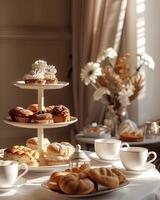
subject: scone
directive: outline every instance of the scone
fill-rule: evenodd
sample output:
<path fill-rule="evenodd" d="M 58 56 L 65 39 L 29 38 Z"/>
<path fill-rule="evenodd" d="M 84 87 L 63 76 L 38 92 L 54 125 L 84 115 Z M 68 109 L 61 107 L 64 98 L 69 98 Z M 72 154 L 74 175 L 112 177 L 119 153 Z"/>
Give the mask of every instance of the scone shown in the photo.
<path fill-rule="evenodd" d="M 45 123 L 46 124 L 54 122 L 53 121 L 53 119 L 52 114 L 44 112 L 43 110 L 42 112 L 38 112 L 33 114 L 32 117 L 31 122 L 34 123 Z"/>
<path fill-rule="evenodd" d="M 28 138 L 26 142 L 26 145 L 27 147 L 32 149 L 33 150 L 38 150 L 38 138 L 36 137 L 32 137 L 34 138 Z M 45 151 L 46 153 L 47 149 L 47 148 L 50 143 L 51 142 L 47 139 L 49 138 L 44 138 L 43 141 L 43 151 Z"/>
<path fill-rule="evenodd" d="M 73 153 L 75 150 L 75 149 L 71 144 L 67 142 L 63 142 L 59 143 L 58 142 L 54 142 L 49 145 L 48 145 L 47 149 L 46 158 L 45 157 L 47 165 L 53 165 L 61 163 L 67 163 L 69 159 L 69 158 Z"/>
<path fill-rule="evenodd" d="M 54 106 L 53 111 L 52 109 L 53 120 L 55 123 L 64 122 L 70 121 L 70 112 L 68 108 L 63 105 L 56 105 L 58 106 Z"/>
<path fill-rule="evenodd" d="M 6 160 L 14 160 L 20 163 L 21 165 L 21 163 L 25 163 L 29 166 L 33 166 L 35 167 L 39 165 L 37 160 L 39 159 L 39 154 L 38 152 L 31 149 L 27 147 L 23 146 L 16 145 L 12 147 L 7 149 L 4 151 L 4 155 L 3 159 Z"/>
<path fill-rule="evenodd" d="M 31 117 L 33 114 L 33 112 L 29 110 L 21 108 L 22 107 L 18 107 L 11 109 L 9 112 L 9 114 L 12 120 L 18 122 L 22 122 L 27 123 L 31 121 Z"/>

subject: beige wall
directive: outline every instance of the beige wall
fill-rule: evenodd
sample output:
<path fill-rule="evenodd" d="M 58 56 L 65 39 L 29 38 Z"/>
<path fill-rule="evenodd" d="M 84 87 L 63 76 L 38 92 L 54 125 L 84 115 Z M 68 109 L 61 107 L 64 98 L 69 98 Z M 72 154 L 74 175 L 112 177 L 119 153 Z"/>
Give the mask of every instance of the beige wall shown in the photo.
<path fill-rule="evenodd" d="M 25 143 L 26 138 L 32 136 L 36 136 L 36 130 L 23 129 L 10 126 L 3 123 L 3 118 L 7 115 L 9 109 L 15 106 L 26 106 L 37 101 L 37 94 L 35 91 L 21 90 L 12 85 L 12 81 L 20 80 L 26 72 L 28 72 L 33 62 L 37 59 L 45 59 L 49 64 L 53 64 L 57 67 L 58 73 L 57 75 L 60 80 L 69 81 L 67 75 L 70 65 L 69 57 L 71 53 L 71 0 L 13 0 L 0 0 L 0 112 L 0 148 L 5 147 L 17 143 Z M 64 104 L 69 107 L 72 112 L 73 107 L 72 102 L 72 90 L 71 85 L 61 90 L 53 91 L 45 91 L 45 105 L 58 104 Z M 59 141 L 64 140 L 70 140 L 70 127 L 57 129 L 45 130 L 45 136 L 49 137 L 52 141 L 55 140 Z"/>

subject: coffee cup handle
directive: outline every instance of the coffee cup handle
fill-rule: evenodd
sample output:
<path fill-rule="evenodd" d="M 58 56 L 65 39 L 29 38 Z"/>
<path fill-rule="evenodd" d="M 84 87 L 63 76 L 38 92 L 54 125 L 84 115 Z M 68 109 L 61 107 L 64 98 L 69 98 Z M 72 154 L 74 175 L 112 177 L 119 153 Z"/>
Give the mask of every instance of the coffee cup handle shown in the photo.
<path fill-rule="evenodd" d="M 146 163 L 150 163 L 156 160 L 157 156 L 156 152 L 152 151 L 151 151 L 149 152 L 148 153 L 148 157 L 151 155 L 153 155 L 153 158 Z"/>
<path fill-rule="evenodd" d="M 127 143 L 123 143 L 122 142 L 121 147 L 128 147 L 131 146 Z"/>
<path fill-rule="evenodd" d="M 24 170 L 21 174 L 18 175 L 17 180 L 23 176 L 28 172 L 28 168 L 27 164 L 23 163 L 20 165 L 19 166 L 19 170 L 21 169 L 25 169 Z"/>

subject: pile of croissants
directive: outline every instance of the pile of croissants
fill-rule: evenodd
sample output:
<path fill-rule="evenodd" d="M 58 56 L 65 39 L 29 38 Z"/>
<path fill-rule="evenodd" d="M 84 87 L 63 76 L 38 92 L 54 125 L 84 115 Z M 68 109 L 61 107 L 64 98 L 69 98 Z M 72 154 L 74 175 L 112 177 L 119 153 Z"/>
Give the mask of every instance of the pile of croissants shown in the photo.
<path fill-rule="evenodd" d="M 118 188 L 120 184 L 124 183 L 126 181 L 126 177 L 125 176 L 122 172 L 115 168 L 103 168 L 105 167 L 99 168 L 91 168 L 89 164 L 84 164 L 79 167 L 65 170 L 66 171 L 60 172 L 56 172 L 52 173 L 48 181 L 48 188 L 52 190 L 62 192 L 66 194 L 75 195 L 84 195 L 98 191 L 98 189 L 99 185 L 107 188 L 110 189 Z"/>

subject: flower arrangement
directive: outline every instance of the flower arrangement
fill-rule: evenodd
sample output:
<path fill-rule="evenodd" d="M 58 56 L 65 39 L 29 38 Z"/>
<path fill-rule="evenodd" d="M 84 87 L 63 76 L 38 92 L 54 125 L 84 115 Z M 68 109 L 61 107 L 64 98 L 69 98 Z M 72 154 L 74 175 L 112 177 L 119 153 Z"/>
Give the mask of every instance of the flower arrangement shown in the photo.
<path fill-rule="evenodd" d="M 144 78 L 140 71 L 143 66 L 148 67 L 153 70 L 155 65 L 153 59 L 149 55 L 145 53 L 141 54 L 137 54 L 137 66 L 135 70 L 131 69 L 130 62 L 130 54 L 125 54 L 124 56 L 117 58 L 117 52 L 112 48 L 108 48 L 103 51 L 97 58 L 96 62 L 90 62 L 85 65 L 81 72 L 80 76 L 85 85 L 92 85 L 95 89 L 93 95 L 93 99 L 97 101 L 100 100 L 108 105 L 112 106 L 115 113 L 118 114 L 121 109 L 125 108 L 138 96 L 144 85 Z"/>

